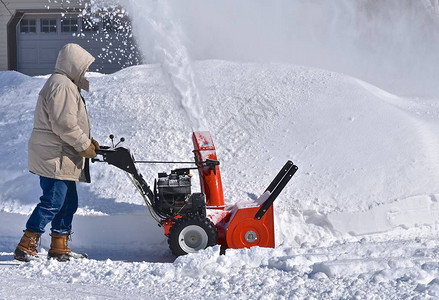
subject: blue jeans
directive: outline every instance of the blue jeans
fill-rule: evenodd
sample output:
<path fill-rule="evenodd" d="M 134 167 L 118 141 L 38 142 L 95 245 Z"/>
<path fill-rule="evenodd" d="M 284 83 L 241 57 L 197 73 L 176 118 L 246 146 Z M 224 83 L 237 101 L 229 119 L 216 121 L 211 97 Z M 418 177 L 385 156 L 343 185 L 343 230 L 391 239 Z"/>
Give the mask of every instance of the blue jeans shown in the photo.
<path fill-rule="evenodd" d="M 40 185 L 44 194 L 40 198 L 40 203 L 35 208 L 28 220 L 26 224 L 26 229 L 32 232 L 41 234 L 45 232 L 45 227 L 50 221 L 52 226 L 51 233 L 62 234 L 71 234 L 72 220 L 78 206 L 78 197 L 76 187 L 76 183 L 72 181 L 54 179 L 40 176 Z"/>

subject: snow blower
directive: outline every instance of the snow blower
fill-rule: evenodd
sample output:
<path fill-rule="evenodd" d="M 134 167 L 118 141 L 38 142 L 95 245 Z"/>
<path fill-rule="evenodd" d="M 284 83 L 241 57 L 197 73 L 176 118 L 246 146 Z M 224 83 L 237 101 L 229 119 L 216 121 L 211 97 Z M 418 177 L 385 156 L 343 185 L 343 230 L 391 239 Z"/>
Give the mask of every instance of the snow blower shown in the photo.
<path fill-rule="evenodd" d="M 170 248 L 173 254 L 177 256 L 196 252 L 207 247 L 219 244 L 223 252 L 228 248 L 248 248 L 254 246 L 275 248 L 275 240 L 273 203 L 294 174 L 298 168 L 289 160 L 283 167 L 261 196 L 256 201 L 248 202 L 240 202 L 230 206 L 225 205 L 218 159 L 210 132 L 193 132 L 193 138 L 195 162 L 178 162 L 194 164 L 194 167 L 174 169 L 169 173 L 159 173 L 152 190 L 136 167 L 137 163 L 176 163 L 160 161 L 136 161 L 129 149 L 113 144 L 113 135 L 110 135 L 113 146 L 103 146 L 95 152 L 100 156 L 91 162 L 105 162 L 126 172 L 142 196 L 151 215 L 164 230 Z M 197 169 L 199 174 L 201 193 L 191 193 L 192 169 Z"/>

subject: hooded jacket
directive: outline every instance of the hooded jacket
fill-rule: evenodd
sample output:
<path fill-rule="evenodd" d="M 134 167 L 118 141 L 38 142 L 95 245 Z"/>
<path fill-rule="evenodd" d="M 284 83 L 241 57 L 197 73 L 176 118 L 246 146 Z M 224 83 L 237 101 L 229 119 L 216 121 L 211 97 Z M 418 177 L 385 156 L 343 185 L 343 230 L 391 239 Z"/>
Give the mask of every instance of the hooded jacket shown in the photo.
<path fill-rule="evenodd" d="M 51 75 L 41 90 L 39 95 L 34 114 L 34 121 L 33 130 L 28 145 L 28 163 L 30 172 L 41 176 L 63 180 L 89 182 L 88 169 L 88 164 L 84 158 L 80 156 L 79 152 L 86 150 L 91 142 L 90 125 L 85 103 L 80 93 L 80 89 L 88 90 L 89 84 L 84 74 L 94 60 L 94 57 L 78 45 L 74 44 L 67 44 L 60 51 L 56 62 L 55 73 Z"/>

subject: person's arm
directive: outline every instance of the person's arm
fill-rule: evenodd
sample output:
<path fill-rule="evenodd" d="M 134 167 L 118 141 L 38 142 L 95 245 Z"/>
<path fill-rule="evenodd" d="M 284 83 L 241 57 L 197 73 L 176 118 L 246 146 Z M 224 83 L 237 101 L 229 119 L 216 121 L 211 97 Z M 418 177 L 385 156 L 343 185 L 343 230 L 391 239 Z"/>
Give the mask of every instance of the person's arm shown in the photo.
<path fill-rule="evenodd" d="M 61 86 L 54 90 L 48 100 L 47 105 L 48 113 L 53 132 L 57 135 L 65 142 L 70 145 L 79 153 L 88 149 L 91 143 L 90 138 L 82 130 L 79 126 L 77 117 L 78 109 L 78 105 L 76 102 L 75 91 L 69 88 Z"/>

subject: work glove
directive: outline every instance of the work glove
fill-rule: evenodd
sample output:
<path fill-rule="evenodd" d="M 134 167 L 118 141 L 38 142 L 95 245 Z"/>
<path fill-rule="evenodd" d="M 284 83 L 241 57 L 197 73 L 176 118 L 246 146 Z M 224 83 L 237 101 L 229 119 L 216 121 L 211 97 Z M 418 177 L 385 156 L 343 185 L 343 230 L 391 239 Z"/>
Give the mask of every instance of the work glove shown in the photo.
<path fill-rule="evenodd" d="M 91 141 L 93 145 L 94 145 L 96 150 L 99 150 L 100 148 L 100 146 L 98 142 L 92 138 L 91 137 Z"/>
<path fill-rule="evenodd" d="M 90 145 L 86 150 L 79 152 L 79 155 L 86 158 L 92 158 L 96 157 L 95 147 L 93 143 L 90 143 Z"/>

